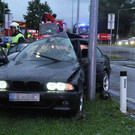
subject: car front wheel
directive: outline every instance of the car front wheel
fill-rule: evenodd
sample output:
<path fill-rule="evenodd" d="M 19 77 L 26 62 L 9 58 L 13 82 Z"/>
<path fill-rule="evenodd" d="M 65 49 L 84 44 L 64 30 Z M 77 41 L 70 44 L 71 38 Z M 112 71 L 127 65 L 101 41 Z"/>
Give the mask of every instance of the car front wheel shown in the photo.
<path fill-rule="evenodd" d="M 77 104 L 75 109 L 71 112 L 72 115 L 76 115 L 77 113 L 82 112 L 83 106 L 83 95 L 84 97 L 83 93 L 83 89 L 82 88 L 82 92 L 81 92 L 78 104 Z"/>

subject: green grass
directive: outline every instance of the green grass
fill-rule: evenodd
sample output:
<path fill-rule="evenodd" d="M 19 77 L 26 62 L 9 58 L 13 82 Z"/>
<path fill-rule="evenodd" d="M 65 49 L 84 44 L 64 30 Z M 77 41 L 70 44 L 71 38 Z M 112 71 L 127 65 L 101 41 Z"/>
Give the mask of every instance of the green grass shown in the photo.
<path fill-rule="evenodd" d="M 110 55 L 109 58 L 111 60 L 119 60 L 117 59 L 121 60 L 124 58 L 119 56 L 114 55 Z"/>
<path fill-rule="evenodd" d="M 16 111 L 10 110 L 1 110 L 0 113 L 0 135 L 135 135 L 135 122 L 132 118 L 131 120 L 128 115 L 126 115 L 122 114 L 119 110 L 119 104 L 115 102 L 111 99 L 107 100 L 100 100 L 98 97 L 96 100 L 91 102 L 89 101 L 85 101 L 84 106 L 84 111 L 83 111 L 87 118 L 87 120 L 83 119 L 81 120 L 77 120 L 76 117 L 59 117 L 58 114 L 54 116 L 51 114 L 46 113 L 46 115 L 44 111 L 33 112 L 35 111 L 22 111 L 14 110 Z"/>

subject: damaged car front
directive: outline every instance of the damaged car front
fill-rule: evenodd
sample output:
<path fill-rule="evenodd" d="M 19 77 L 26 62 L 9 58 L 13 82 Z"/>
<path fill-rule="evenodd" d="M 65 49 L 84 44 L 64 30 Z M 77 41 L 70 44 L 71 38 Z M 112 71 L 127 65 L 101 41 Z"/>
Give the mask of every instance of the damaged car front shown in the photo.
<path fill-rule="evenodd" d="M 49 109 L 69 111 L 73 113 L 77 113 L 77 112 L 82 110 L 83 102 L 83 94 L 84 74 L 83 65 L 79 62 L 69 37 L 65 32 L 60 33 L 32 43 L 19 53 L 12 61 L 3 63 L 3 64 L 0 68 L 0 105 L 4 107 L 15 108 L 38 108 Z"/>

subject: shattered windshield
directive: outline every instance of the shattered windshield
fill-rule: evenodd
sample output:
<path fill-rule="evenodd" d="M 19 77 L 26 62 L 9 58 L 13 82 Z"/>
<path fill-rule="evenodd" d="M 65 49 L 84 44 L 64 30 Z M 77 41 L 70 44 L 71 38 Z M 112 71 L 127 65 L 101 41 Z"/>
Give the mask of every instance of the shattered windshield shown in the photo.
<path fill-rule="evenodd" d="M 39 30 L 39 35 L 52 34 L 56 34 L 57 32 L 57 24 L 53 23 L 55 24 L 51 23 L 46 24 L 48 23 L 40 25 Z"/>
<path fill-rule="evenodd" d="M 38 41 L 36 41 L 30 44 L 17 56 L 15 60 L 18 61 L 24 61 L 22 60 L 29 61 L 45 61 L 49 60 L 66 61 L 76 61 L 77 57 L 73 48 L 72 44 L 70 40 L 65 32 L 64 32 L 57 34 L 53 36 L 48 37 Z"/>

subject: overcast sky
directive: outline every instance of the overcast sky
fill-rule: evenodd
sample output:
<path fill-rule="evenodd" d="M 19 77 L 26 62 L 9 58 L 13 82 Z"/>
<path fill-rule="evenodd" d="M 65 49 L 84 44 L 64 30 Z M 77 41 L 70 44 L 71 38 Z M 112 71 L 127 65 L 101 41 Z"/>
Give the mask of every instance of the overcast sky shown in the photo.
<path fill-rule="evenodd" d="M 72 1 L 74 1 L 74 23 L 76 23 L 77 5 L 77 0 L 40 0 L 42 4 L 43 3 L 46 1 L 47 1 L 49 5 L 53 12 L 57 14 L 57 19 L 65 19 L 63 20 L 67 23 L 68 27 L 71 27 L 72 10 Z M 28 5 L 28 1 L 33 1 L 31 0 L 1 0 L 4 1 L 7 3 L 8 3 L 9 9 L 10 9 L 13 16 L 13 20 L 18 21 L 24 21 L 23 15 L 26 14 Z M 90 1 L 91 0 L 80 0 L 80 19 L 79 19 L 81 23 L 88 23 L 89 19 L 89 15 L 88 8 Z"/>

